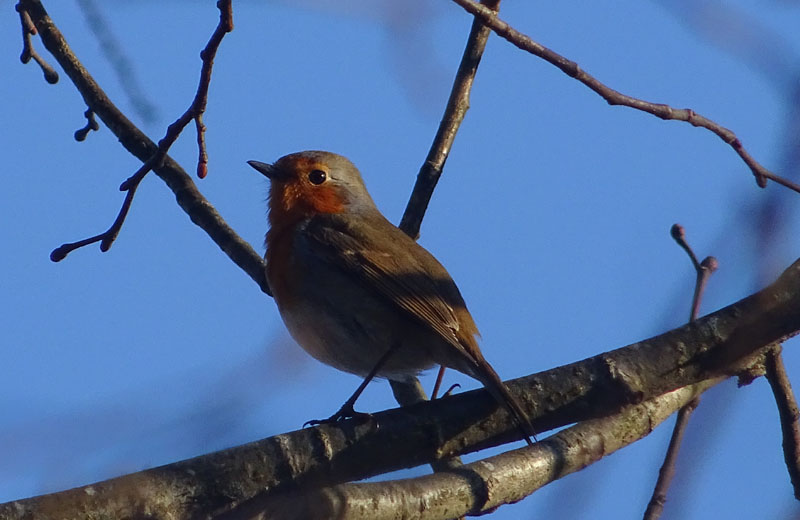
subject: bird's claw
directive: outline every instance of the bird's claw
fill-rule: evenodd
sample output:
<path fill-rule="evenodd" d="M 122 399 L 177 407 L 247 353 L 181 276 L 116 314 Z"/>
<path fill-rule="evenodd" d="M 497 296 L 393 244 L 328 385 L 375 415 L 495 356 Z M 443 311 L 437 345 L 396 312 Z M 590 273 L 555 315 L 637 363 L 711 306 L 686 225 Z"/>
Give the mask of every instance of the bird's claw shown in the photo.
<path fill-rule="evenodd" d="M 461 385 L 457 383 L 455 383 L 448 388 L 448 390 L 443 393 L 439 399 L 447 397 L 452 394 L 452 392 L 456 389 L 461 387 Z"/>
<path fill-rule="evenodd" d="M 304 423 L 303 427 L 335 423 L 348 419 L 355 419 L 360 422 L 374 421 L 372 414 L 363 412 L 356 412 L 351 404 L 346 403 L 335 413 L 327 419 L 314 420 L 310 420 Z"/>

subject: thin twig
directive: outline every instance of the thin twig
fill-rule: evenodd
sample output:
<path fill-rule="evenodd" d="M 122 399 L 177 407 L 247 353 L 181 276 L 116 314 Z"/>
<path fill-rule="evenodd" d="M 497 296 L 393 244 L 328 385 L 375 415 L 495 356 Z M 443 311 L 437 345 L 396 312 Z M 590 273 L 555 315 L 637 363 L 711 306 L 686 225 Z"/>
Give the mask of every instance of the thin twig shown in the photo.
<path fill-rule="evenodd" d="M 58 262 L 62 260 L 72 251 L 79 248 L 93 243 L 100 242 L 100 248 L 102 252 L 108 251 L 121 230 L 122 225 L 129 211 L 137 188 L 139 184 L 151 167 L 150 161 L 146 161 L 140 168 L 127 182 L 136 179 L 127 190 L 125 198 L 118 214 L 111 226 L 103 233 L 72 243 L 64 244 L 53 250 L 50 255 L 51 261 Z"/>
<path fill-rule="evenodd" d="M 470 91 L 491 30 L 485 26 L 482 20 L 476 18 L 473 22 L 470 34 L 438 129 L 427 156 L 419 171 L 415 185 L 399 226 L 405 232 L 413 238 L 418 237 L 422 220 L 434 190 L 442 173 L 446 161 L 458 130 L 469 107 Z M 494 13 L 499 7 L 500 0 L 485 0 L 482 8 Z"/>
<path fill-rule="evenodd" d="M 701 2 L 690 0 L 657 0 L 658 4 L 695 36 L 728 55 L 746 68 L 758 72 L 775 93 L 784 100 L 780 120 L 773 123 L 773 127 L 781 129 L 776 141 L 780 147 L 779 158 L 773 164 L 776 171 L 786 172 L 787 176 L 796 181 L 800 178 L 800 94 L 800 54 L 788 38 L 758 16 L 726 0 L 705 0 Z M 749 246 L 759 259 L 756 270 L 751 276 L 753 284 L 757 285 L 770 278 L 772 266 L 780 262 L 782 248 L 785 244 L 785 237 L 792 233 L 794 202 L 784 190 L 772 190 L 756 201 L 756 205 L 742 205 L 735 216 L 728 218 L 728 229 L 720 229 L 721 236 L 751 233 L 753 240 Z"/>
<path fill-rule="evenodd" d="M 202 113 L 199 113 L 194 119 L 196 128 L 196 132 L 198 149 L 198 162 L 196 170 L 196 174 L 198 178 L 203 179 L 206 177 L 208 170 L 208 157 L 205 138 L 206 125 L 204 123 L 202 119 Z"/>
<path fill-rule="evenodd" d="M 99 125 L 94 116 L 94 112 L 90 109 L 88 109 L 83 113 L 87 121 L 85 126 L 75 132 L 74 137 L 76 141 L 81 142 L 85 140 L 87 136 L 90 131 L 99 131 Z"/>
<path fill-rule="evenodd" d="M 713 272 L 717 270 L 718 266 L 718 262 L 716 258 L 712 256 L 706 257 L 702 262 L 698 262 L 697 257 L 688 243 L 685 238 L 685 230 L 681 225 L 676 223 L 671 228 L 670 233 L 672 237 L 678 244 L 688 255 L 696 271 L 696 280 L 693 298 L 690 313 L 689 321 L 692 322 L 696 320 L 698 315 L 700 302 L 708 279 Z"/>
<path fill-rule="evenodd" d="M 765 361 L 766 377 L 771 387 L 778 409 L 783 439 L 783 448 L 785 461 L 793 488 L 795 498 L 800 499 L 800 425 L 798 421 L 800 413 L 782 358 L 781 347 L 777 346 L 766 354 Z"/>
<path fill-rule="evenodd" d="M 755 160 L 744 147 L 734 132 L 699 114 L 690 109 L 676 109 L 664 104 L 650 102 L 625 95 L 605 85 L 589 74 L 582 70 L 578 64 L 545 47 L 511 27 L 504 21 L 498 18 L 495 12 L 471 0 L 453 0 L 500 36 L 519 48 L 545 60 L 569 76 L 579 81 L 598 94 L 611 105 L 622 105 L 652 114 L 662 119 L 684 121 L 694 126 L 704 128 L 712 132 L 733 148 L 750 169 L 760 187 L 766 187 L 766 179 L 772 180 L 800 194 L 800 185 L 773 173 Z"/>
<path fill-rule="evenodd" d="M 680 446 L 691 415 L 699 404 L 699 395 L 693 399 L 685 406 L 679 410 L 665 457 L 665 458 L 659 471 L 659 475 L 652 495 L 644 514 L 644 520 L 658 519 L 663 511 L 663 507 L 666 501 L 666 494 L 673 478 L 675 473 L 675 467 Z"/>
<path fill-rule="evenodd" d="M 167 153 L 189 122 L 193 120 L 197 121 L 199 153 L 198 175 L 202 178 L 207 170 L 207 156 L 203 134 L 205 127 L 200 120 L 206 106 L 214 58 L 224 35 L 233 30 L 232 11 L 232 0 L 219 0 L 216 5 L 220 11 L 220 20 L 208 43 L 201 53 L 202 65 L 199 83 L 195 97 L 187 110 L 174 122 L 170 124 L 164 137 L 159 141 L 157 150 L 134 174 L 121 184 L 120 191 L 126 191 L 126 197 L 116 218 L 109 229 L 98 235 L 75 242 L 61 245 L 51 253 L 50 258 L 56 262 L 61 260 L 74 250 L 99 241 L 102 252 L 108 251 L 117 237 L 128 213 L 138 186 L 150 170 L 162 167 Z"/>
<path fill-rule="evenodd" d="M 19 0 L 35 26 L 45 47 L 53 56 L 80 93 L 86 104 L 105 124 L 115 135 L 126 150 L 143 162 L 151 160 L 157 152 L 157 146 L 116 107 L 75 55 L 39 0 Z M 263 258 L 225 222 L 221 216 L 200 192 L 190 177 L 177 162 L 167 155 L 160 166 L 154 166 L 153 170 L 165 183 L 175 195 L 177 203 L 197 226 L 201 227 L 229 258 L 254 280 L 265 294 L 272 294 L 266 279 Z"/>
<path fill-rule="evenodd" d="M 664 460 L 660 469 L 658 478 L 652 495 L 644 514 L 644 520 L 654 520 L 660 517 L 666 500 L 667 493 L 675 474 L 675 467 L 681 443 L 690 418 L 699 404 L 699 396 L 693 399 L 678 412 L 672 434 Z M 708 279 L 718 266 L 717 260 L 710 256 L 699 262 L 693 250 L 686 240 L 685 231 L 681 225 L 676 223 L 671 227 L 670 234 L 676 242 L 688 255 L 696 272 L 696 280 L 690 313 L 689 322 L 695 322 L 698 316 L 700 303 Z"/>
<path fill-rule="evenodd" d="M 28 13 L 20 1 L 15 7 L 20 16 L 22 31 L 23 49 L 19 60 L 25 65 L 32 59 L 39 65 L 44 75 L 45 80 L 51 84 L 57 83 L 59 78 L 58 74 L 53 67 L 46 62 L 36 51 L 32 44 L 31 36 L 38 33 Z"/>

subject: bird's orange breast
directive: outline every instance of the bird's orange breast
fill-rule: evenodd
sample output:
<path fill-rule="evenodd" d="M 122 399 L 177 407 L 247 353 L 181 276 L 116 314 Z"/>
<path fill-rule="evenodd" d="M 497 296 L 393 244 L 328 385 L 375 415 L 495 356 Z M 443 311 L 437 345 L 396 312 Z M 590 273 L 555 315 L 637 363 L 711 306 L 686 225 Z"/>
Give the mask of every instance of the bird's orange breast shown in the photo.
<path fill-rule="evenodd" d="M 266 243 L 267 278 L 274 297 L 280 308 L 285 305 L 291 305 L 292 295 L 292 286 L 295 274 L 291 257 L 294 238 L 294 227 L 288 227 L 278 228 L 273 225 L 267 234 Z"/>

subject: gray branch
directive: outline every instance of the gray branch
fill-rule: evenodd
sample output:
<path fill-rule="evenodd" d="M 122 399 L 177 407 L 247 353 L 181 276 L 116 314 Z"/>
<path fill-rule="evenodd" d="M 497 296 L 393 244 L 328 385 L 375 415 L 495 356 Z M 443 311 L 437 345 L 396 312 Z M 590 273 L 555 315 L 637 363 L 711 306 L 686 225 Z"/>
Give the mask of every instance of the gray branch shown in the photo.
<path fill-rule="evenodd" d="M 676 390 L 637 405 L 628 407 L 618 414 L 605 418 L 589 420 L 562 431 L 532 446 L 504 453 L 454 469 L 416 478 L 370 483 L 353 483 L 280 494 L 264 493 L 228 514 L 219 516 L 216 520 L 299 520 L 341 518 L 352 520 L 444 520 L 464 515 L 473 515 L 489 512 L 501 505 L 518 501 L 551 482 L 577 471 L 646 436 L 676 411 L 722 379 L 717 378 Z"/>
<path fill-rule="evenodd" d="M 465 453 L 510 441 L 519 435 L 513 421 L 482 389 L 375 415 L 379 429 L 368 424 L 354 425 L 352 421 L 291 432 L 241 446 L 71 490 L 0 505 L 0 520 L 24 519 L 121 518 L 182 519 L 221 513 L 267 489 L 272 493 L 332 486 Z M 735 374 L 774 343 L 800 333 L 800 259 L 771 286 L 695 322 L 647 340 L 568 365 L 511 381 L 509 387 L 518 397 L 539 431 L 616 414 L 628 406 L 636 405 L 670 391 L 713 378 Z"/>

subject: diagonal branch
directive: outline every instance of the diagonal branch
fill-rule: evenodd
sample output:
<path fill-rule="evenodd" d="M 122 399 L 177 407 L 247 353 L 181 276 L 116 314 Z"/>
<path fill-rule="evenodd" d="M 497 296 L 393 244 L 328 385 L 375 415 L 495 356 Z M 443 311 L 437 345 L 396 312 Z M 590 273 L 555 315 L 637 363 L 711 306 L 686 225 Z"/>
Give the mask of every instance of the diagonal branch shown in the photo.
<path fill-rule="evenodd" d="M 783 439 L 783 445 L 784 457 L 794 491 L 794 497 L 800 501 L 800 425 L 798 421 L 800 413 L 783 361 L 781 351 L 781 346 L 777 346 L 766 353 L 764 365 L 766 370 L 766 377 L 773 392 L 778 409 Z"/>
<path fill-rule="evenodd" d="M 482 20 L 476 18 L 473 23 L 445 110 L 428 154 L 418 174 L 416 182 L 399 227 L 413 238 L 418 237 L 422 220 L 443 169 L 458 130 L 468 110 L 470 93 L 491 29 L 485 26 Z M 499 9 L 500 0 L 484 0 L 482 8 L 494 13 Z"/>
<path fill-rule="evenodd" d="M 31 35 L 35 35 L 37 31 L 28 13 L 20 1 L 15 7 L 20 16 L 20 20 L 22 29 L 23 45 L 23 50 L 20 56 L 20 60 L 23 64 L 27 64 L 32 58 L 38 64 L 42 71 L 45 79 L 48 83 L 53 84 L 57 83 L 59 78 L 58 74 L 52 66 L 48 63 L 38 54 L 33 46 L 31 39 Z"/>
<path fill-rule="evenodd" d="M 675 473 L 675 468 L 679 451 L 689 419 L 699 404 L 699 394 L 683 406 L 678 412 L 664 460 L 660 469 L 656 485 L 643 517 L 646 520 L 656 519 L 660 517 L 666 500 L 666 495 Z"/>
<path fill-rule="evenodd" d="M 165 135 L 159 142 L 156 152 L 130 177 L 120 185 L 120 190 L 127 193 L 118 215 L 108 230 L 98 235 L 72 243 L 63 244 L 50 254 L 51 261 L 57 262 L 64 259 L 71 251 L 99 241 L 101 251 L 108 251 L 118 235 L 130 209 L 135 194 L 141 182 L 150 171 L 162 166 L 166 154 L 190 121 L 195 120 L 197 125 L 199 153 L 197 171 L 198 177 L 204 178 L 207 172 L 207 156 L 204 137 L 205 126 L 202 122 L 202 115 L 206 107 L 214 58 L 224 35 L 233 30 L 232 9 L 232 0 L 218 0 L 217 5 L 220 11 L 220 20 L 208 43 L 201 53 L 202 66 L 198 88 L 194 99 L 188 109 L 174 122 L 169 126 Z M 90 108 L 86 113 L 92 113 Z"/>
<path fill-rule="evenodd" d="M 754 159 L 744 147 L 734 132 L 703 116 L 690 109 L 675 109 L 668 105 L 641 100 L 621 93 L 607 86 L 583 70 L 579 65 L 548 48 L 536 42 L 529 37 L 512 28 L 509 24 L 498 18 L 495 12 L 471 0 L 453 0 L 500 36 L 519 48 L 545 60 L 569 76 L 579 81 L 598 94 L 611 105 L 622 105 L 654 115 L 662 119 L 684 121 L 694 126 L 704 128 L 714 133 L 726 143 L 731 146 L 750 169 L 760 187 L 765 187 L 768 178 L 800 194 L 800 185 L 773 173 Z"/>
<path fill-rule="evenodd" d="M 292 432 L 249 444 L 71 490 L 0 505 L 0 520 L 35 518 L 44 520 L 74 516 L 73 512 L 91 510 L 110 518 L 129 517 L 145 511 L 152 519 L 198 517 L 236 505 L 263 490 L 282 492 L 301 486 L 329 486 L 421 464 L 507 442 L 519 434 L 515 424 L 482 389 L 374 415 L 379 428 L 350 421 Z M 670 391 L 741 370 L 775 343 L 800 332 L 800 263 L 798 259 L 772 286 L 692 323 L 653 338 L 591 358 L 512 381 L 508 386 L 519 398 L 538 431 L 610 415 Z"/>
<path fill-rule="evenodd" d="M 558 433 L 533 445 L 465 465 L 456 469 L 415 478 L 367 483 L 350 483 L 329 487 L 276 494 L 266 493 L 227 514 L 221 515 L 216 520 L 288 520 L 312 518 L 347 518 L 351 520 L 389 520 L 399 518 L 413 518 L 417 520 L 439 520 L 452 518 L 458 515 L 478 515 L 490 512 L 502 505 L 519 501 L 547 484 L 584 468 L 648 435 L 680 407 L 684 406 L 721 379 L 712 379 L 701 383 L 676 390 L 640 404 L 628 407 L 618 414 L 603 418 L 585 421 Z"/>
<path fill-rule="evenodd" d="M 51 53 L 81 94 L 86 104 L 106 125 L 129 152 L 144 162 L 154 157 L 158 150 L 157 146 L 116 107 L 76 57 L 39 0 L 21 0 L 21 4 L 30 16 L 47 50 Z M 202 228 L 227 255 L 254 280 L 265 293 L 271 294 L 265 277 L 263 260 L 248 243 L 238 236 L 200 192 L 190 177 L 169 155 L 165 155 L 160 165 L 156 165 L 153 170 L 174 193 L 178 204 L 196 225 Z"/>

